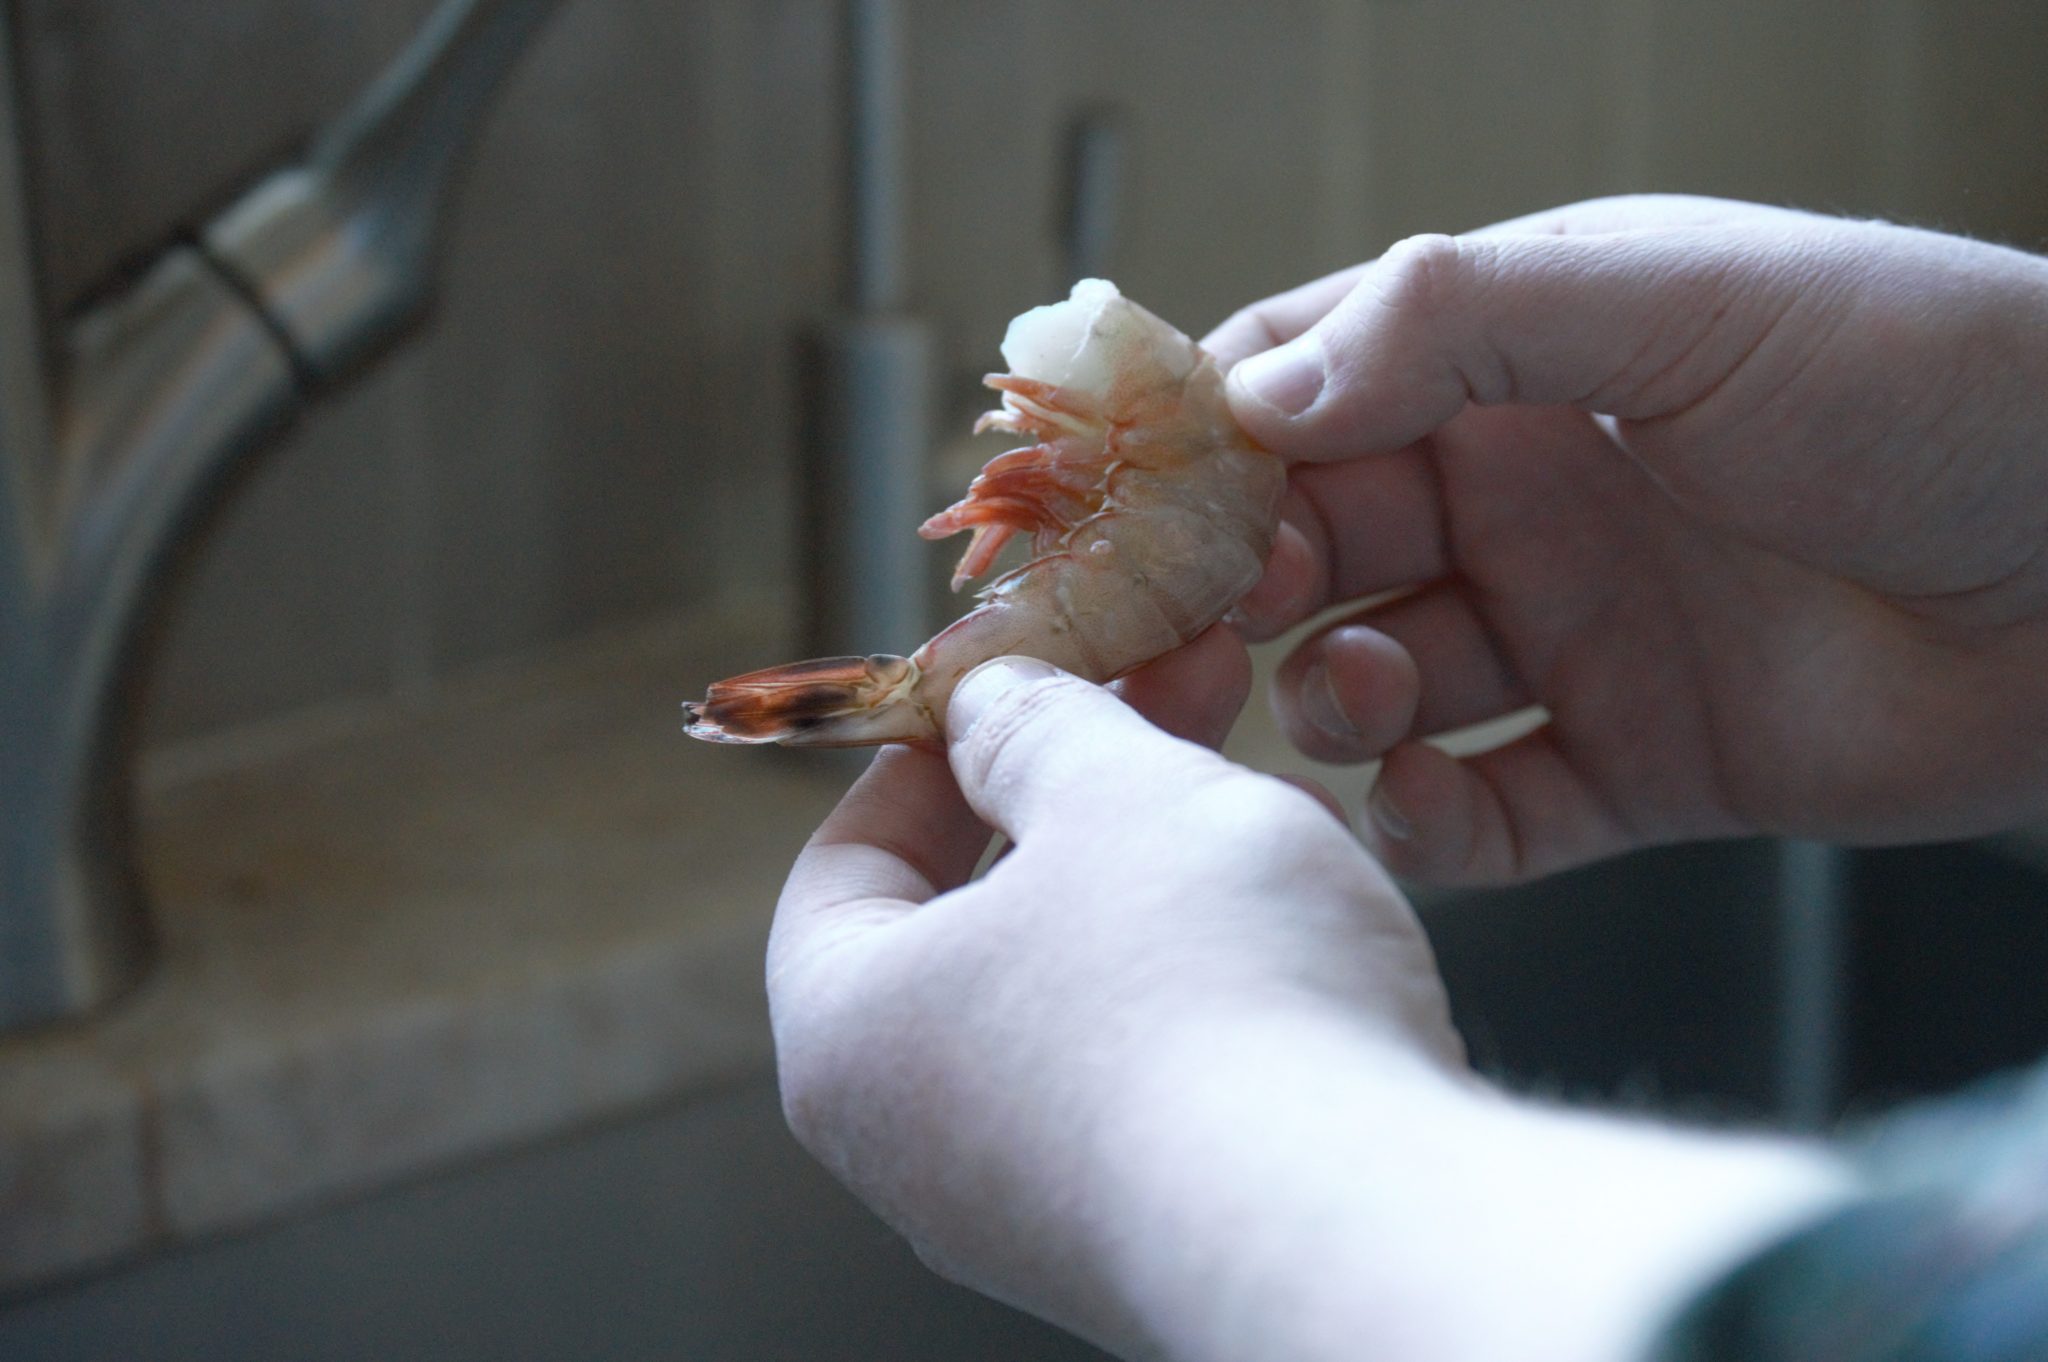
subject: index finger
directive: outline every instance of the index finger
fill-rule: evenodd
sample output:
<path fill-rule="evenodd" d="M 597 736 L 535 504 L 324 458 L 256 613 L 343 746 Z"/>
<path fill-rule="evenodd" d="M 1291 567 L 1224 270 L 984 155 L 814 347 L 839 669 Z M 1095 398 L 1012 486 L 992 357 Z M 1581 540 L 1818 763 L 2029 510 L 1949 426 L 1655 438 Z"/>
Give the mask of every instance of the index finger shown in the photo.
<path fill-rule="evenodd" d="M 1426 441 L 1377 457 L 1292 468 L 1281 508 L 1282 524 L 1262 578 L 1238 605 L 1236 615 L 1245 636 L 1256 643 L 1269 640 L 1331 605 L 1436 580 L 1452 570 L 1441 478 L 1434 468 L 1435 451 Z"/>
<path fill-rule="evenodd" d="M 1214 357 L 1220 369 L 1227 371 L 1240 360 L 1291 340 L 1309 329 L 1347 294 L 1372 263 L 1364 261 L 1243 307 L 1202 338 L 1200 345 Z"/>
<path fill-rule="evenodd" d="M 807 950 L 836 935 L 884 923 L 966 882 L 992 836 L 963 800 L 944 754 L 903 746 L 884 748 L 807 843 L 788 876 L 777 906 L 770 942 L 770 972 L 793 952 Z"/>
<path fill-rule="evenodd" d="M 1528 235 L 1576 235 L 1655 227 L 1669 228 L 1707 226 L 1742 219 L 1791 219 L 1805 216 L 1794 211 L 1708 197 L 1673 194 L 1640 194 L 1586 200 L 1487 225 L 1464 234 L 1473 237 Z M 1226 371 L 1244 358 L 1296 339 L 1336 306 L 1373 264 L 1369 259 L 1242 307 L 1202 339 L 1201 344 Z"/>
<path fill-rule="evenodd" d="M 811 838 L 788 877 L 778 909 L 775 932 L 787 950 L 792 939 L 800 946 L 831 924 L 868 923 L 894 918 L 966 882 L 993 835 L 966 805 L 943 754 L 909 747 L 885 748 Z M 1219 745 L 1248 695 L 1251 667 L 1242 645 L 1228 629 L 1216 628 L 1124 679 L 1126 701 L 1161 729 L 1213 748 Z"/>
<path fill-rule="evenodd" d="M 1560 235 L 1606 234 L 1623 231 L 1704 227 L 1745 220 L 1791 220 L 1811 217 L 1802 211 L 1742 201 L 1695 195 L 1667 194 L 1627 194 L 1584 200 L 1501 221 L 1463 234 L 1469 236 Z"/>
<path fill-rule="evenodd" d="M 1705 227 L 1739 219 L 1795 219 L 1803 213 L 1726 199 L 1705 199 L 1696 195 L 1617 195 L 1611 199 L 1591 199 L 1493 223 L 1463 234 L 1472 238 L 1492 236 L 1579 236 L 1597 231 L 1625 231 L 1634 227 Z M 1316 325 L 1372 267 L 1372 259 L 1363 261 L 1239 308 L 1202 339 L 1202 348 L 1217 357 L 1217 365 L 1227 372 L 1240 359 L 1285 344 Z"/>

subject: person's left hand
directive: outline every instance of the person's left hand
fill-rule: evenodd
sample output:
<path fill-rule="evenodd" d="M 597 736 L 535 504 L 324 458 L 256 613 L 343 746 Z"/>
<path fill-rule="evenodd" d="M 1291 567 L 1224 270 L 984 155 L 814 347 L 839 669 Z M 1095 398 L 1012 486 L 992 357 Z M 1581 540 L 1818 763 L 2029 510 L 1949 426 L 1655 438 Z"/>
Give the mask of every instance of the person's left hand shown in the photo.
<path fill-rule="evenodd" d="M 885 749 L 807 846 L 786 884 L 771 939 L 768 981 L 785 1107 L 797 1137 L 946 1275 L 1115 1347 L 1140 1346 L 1152 1331 L 1109 1283 L 1131 1279 L 1117 1213 L 1137 1162 L 1171 1160 L 1171 1140 L 1143 1127 L 1165 1110 L 1159 1075 L 1209 1071 L 1223 1050 L 1296 1022 L 1355 1041 L 1371 1066 L 1458 1088 L 1465 1061 L 1429 947 L 1401 893 L 1316 796 L 1229 763 L 1212 751 L 1242 704 L 1250 674 L 1241 643 L 1220 628 L 1122 684 L 1125 699 L 1024 658 L 991 662 L 964 681 L 951 704 L 951 759 L 908 748 Z M 993 826 L 1015 845 L 982 879 L 968 882 Z"/>

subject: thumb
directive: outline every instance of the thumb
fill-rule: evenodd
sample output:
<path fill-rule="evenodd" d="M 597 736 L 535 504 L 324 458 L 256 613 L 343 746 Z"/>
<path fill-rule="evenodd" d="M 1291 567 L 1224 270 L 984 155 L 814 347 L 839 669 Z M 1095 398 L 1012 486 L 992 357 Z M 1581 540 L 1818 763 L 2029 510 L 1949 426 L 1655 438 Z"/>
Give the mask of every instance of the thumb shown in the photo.
<path fill-rule="evenodd" d="M 1228 376 L 1232 411 L 1253 438 L 1285 458 L 1320 461 L 1399 449 L 1447 422 L 1469 403 L 1567 404 L 1632 420 L 1681 411 L 1715 389 L 1757 346 L 1830 263 L 1827 235 L 1800 231 L 1803 221 L 1590 235 L 1421 236 L 1399 242 L 1363 272 L 1344 298 L 1300 337 L 1240 362 Z"/>
<path fill-rule="evenodd" d="M 1021 845 L 1035 827 L 1054 821 L 1112 822 L 1160 804 L 1194 780 L 1227 767 L 1221 758 L 1203 748 L 1164 733 L 1107 690 L 1029 657 L 1004 657 L 982 664 L 962 679 L 950 700 L 947 717 L 953 773 L 965 798 L 981 819 Z"/>

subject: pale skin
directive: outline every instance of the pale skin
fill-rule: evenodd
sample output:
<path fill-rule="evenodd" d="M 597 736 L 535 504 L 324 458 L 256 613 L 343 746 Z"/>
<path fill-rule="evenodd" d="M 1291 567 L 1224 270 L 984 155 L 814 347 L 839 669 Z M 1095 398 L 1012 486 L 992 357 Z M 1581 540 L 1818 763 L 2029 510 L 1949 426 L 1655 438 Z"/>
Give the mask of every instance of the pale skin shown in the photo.
<path fill-rule="evenodd" d="M 2043 815 L 2048 777 L 2048 263 L 1952 238 L 1699 200 L 1639 199 L 1580 205 L 1468 236 L 1405 242 L 1376 261 L 1246 309 L 1206 341 L 1234 370 L 1232 407 L 1257 439 L 1297 463 L 1280 544 L 1242 627 L 1271 635 L 1322 608 L 1410 587 L 1304 643 L 1282 669 L 1273 699 L 1293 737 L 1320 758 L 1386 758 L 1365 851 L 1315 792 L 1242 770 L 1212 753 L 1249 685 L 1242 645 L 1220 628 L 1108 692 L 1022 661 L 989 663 L 955 697 L 948 754 L 886 750 L 806 848 L 786 886 L 770 947 L 769 983 L 787 1112 L 803 1142 L 944 1273 L 1133 1357 L 1627 1362 L 1686 1295 L 1762 1241 L 1835 1205 L 1854 1183 L 1822 1148 L 1538 1106 L 1488 1086 L 1468 1071 L 1427 943 L 1387 870 L 1443 883 L 1505 882 L 1655 842 L 1763 830 L 1870 842 L 1983 831 Z M 1553 723 L 1509 749 L 1456 763 L 1417 739 L 1535 702 Z M 1017 845 L 988 875 L 967 881 L 992 826 Z"/>

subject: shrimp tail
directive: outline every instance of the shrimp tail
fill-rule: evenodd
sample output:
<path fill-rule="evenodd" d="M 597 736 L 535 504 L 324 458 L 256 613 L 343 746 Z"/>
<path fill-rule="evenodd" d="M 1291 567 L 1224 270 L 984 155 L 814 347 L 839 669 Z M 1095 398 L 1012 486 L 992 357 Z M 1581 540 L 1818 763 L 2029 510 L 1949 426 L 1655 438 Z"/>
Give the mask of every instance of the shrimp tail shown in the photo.
<path fill-rule="evenodd" d="M 896 742 L 942 743 L 942 729 L 915 691 L 921 670 L 913 660 L 891 655 L 816 659 L 767 668 L 712 684 L 704 701 L 684 704 L 688 735 L 708 741 L 737 744 L 778 743 L 791 746 L 840 747 Z"/>

